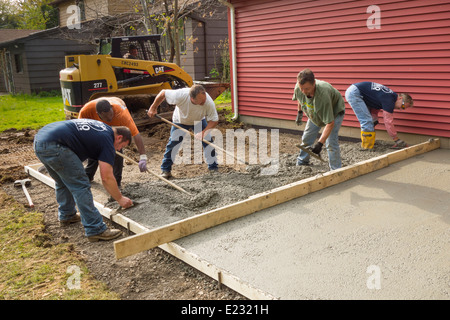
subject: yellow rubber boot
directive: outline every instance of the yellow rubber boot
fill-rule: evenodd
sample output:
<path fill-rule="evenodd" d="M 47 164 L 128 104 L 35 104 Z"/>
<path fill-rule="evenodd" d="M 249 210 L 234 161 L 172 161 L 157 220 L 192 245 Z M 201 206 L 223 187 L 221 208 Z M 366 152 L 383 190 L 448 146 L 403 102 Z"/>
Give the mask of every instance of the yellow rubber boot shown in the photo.
<path fill-rule="evenodd" d="M 361 137 L 362 145 L 361 143 L 362 148 L 367 149 L 373 149 L 374 146 L 376 133 L 374 132 L 361 132 Z"/>

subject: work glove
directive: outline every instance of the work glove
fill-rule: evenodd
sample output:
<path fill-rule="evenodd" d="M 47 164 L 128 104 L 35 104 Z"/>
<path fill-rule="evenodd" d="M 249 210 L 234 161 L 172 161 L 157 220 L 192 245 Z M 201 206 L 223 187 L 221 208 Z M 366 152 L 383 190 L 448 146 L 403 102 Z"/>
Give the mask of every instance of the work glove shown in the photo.
<path fill-rule="evenodd" d="M 302 124 L 303 111 L 301 110 L 299 110 L 296 118 L 295 122 L 298 126 Z"/>
<path fill-rule="evenodd" d="M 319 155 L 322 149 L 323 145 L 320 141 L 316 142 L 312 147 L 309 147 L 311 151 L 317 154 L 318 155 Z"/>
<path fill-rule="evenodd" d="M 140 155 L 140 160 L 138 164 L 140 171 L 143 172 L 147 171 L 147 156 L 145 154 L 141 154 L 143 155 Z"/>

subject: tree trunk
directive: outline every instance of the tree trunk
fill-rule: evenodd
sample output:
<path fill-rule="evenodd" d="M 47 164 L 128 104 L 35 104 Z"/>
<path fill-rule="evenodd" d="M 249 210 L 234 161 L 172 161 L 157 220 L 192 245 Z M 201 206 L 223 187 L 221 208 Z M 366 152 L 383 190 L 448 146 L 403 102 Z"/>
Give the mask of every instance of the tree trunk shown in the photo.
<path fill-rule="evenodd" d="M 179 67 L 181 62 L 180 59 L 180 51 L 179 34 L 179 30 L 178 15 L 179 17 L 178 8 L 178 0 L 175 0 L 174 14 L 174 18 L 175 36 L 174 35 L 175 41 L 175 45 L 176 59 L 176 63 Z"/>

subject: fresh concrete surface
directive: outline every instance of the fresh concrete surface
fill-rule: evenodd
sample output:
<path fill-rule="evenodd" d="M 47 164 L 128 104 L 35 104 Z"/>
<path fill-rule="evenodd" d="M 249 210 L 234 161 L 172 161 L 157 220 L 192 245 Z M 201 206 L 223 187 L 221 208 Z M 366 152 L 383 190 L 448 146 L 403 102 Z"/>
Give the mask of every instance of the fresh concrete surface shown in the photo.
<path fill-rule="evenodd" d="M 257 288 L 281 299 L 450 299 L 450 150 L 439 149 L 394 164 L 386 168 L 228 223 L 207 230 L 176 241 L 178 245 Z"/>

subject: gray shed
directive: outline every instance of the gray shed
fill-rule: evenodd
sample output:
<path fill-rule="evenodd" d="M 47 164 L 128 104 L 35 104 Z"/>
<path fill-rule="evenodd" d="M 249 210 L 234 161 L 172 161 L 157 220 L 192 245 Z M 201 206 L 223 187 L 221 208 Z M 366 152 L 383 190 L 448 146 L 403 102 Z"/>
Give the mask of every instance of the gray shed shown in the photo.
<path fill-rule="evenodd" d="M 87 44 L 80 41 L 63 39 L 61 36 L 60 28 L 55 28 L 42 31 L 32 30 L 0 30 L 0 62 L 1 66 L 0 83 L 0 92 L 19 93 L 25 93 L 29 94 L 43 91 L 60 90 L 59 75 L 59 71 L 64 68 L 65 64 L 64 56 L 74 54 L 90 54 L 95 53 L 96 45 Z"/>

